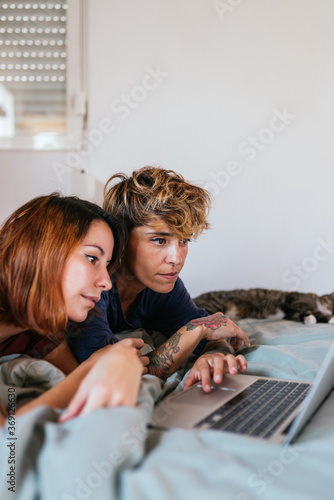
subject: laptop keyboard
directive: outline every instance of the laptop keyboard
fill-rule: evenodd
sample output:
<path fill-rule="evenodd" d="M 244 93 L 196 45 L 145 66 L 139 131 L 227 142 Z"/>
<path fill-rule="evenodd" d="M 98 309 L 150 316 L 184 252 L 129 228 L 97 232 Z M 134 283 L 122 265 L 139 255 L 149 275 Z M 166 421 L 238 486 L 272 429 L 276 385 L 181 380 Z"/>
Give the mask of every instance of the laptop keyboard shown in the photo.
<path fill-rule="evenodd" d="M 279 427 L 304 399 L 309 389 L 311 384 L 294 382 L 288 382 L 263 379 L 259 379 L 225 404 L 224 404 L 196 425 L 196 428 L 223 430 L 247 435 L 255 437 L 260 437 L 269 438 Z"/>

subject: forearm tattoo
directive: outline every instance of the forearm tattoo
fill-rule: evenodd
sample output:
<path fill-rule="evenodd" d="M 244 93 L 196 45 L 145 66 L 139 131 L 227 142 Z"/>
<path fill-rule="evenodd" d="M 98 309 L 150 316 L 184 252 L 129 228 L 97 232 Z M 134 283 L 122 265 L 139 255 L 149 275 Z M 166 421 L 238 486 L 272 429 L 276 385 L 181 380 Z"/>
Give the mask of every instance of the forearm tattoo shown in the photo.
<path fill-rule="evenodd" d="M 171 372 L 171 368 L 174 362 L 173 355 L 177 354 L 180 350 L 179 343 L 182 334 L 177 332 L 168 340 L 153 352 L 148 354 L 148 356 L 150 359 L 150 364 L 148 368 L 149 373 L 158 377 L 165 380 L 169 376 Z"/>
<path fill-rule="evenodd" d="M 197 326 L 202 325 L 207 328 L 212 330 L 216 330 L 222 326 L 227 326 L 228 321 L 229 317 L 226 315 L 220 315 L 222 316 L 206 317 L 200 318 L 192 320 L 186 324 L 186 329 L 187 331 L 195 329 Z"/>

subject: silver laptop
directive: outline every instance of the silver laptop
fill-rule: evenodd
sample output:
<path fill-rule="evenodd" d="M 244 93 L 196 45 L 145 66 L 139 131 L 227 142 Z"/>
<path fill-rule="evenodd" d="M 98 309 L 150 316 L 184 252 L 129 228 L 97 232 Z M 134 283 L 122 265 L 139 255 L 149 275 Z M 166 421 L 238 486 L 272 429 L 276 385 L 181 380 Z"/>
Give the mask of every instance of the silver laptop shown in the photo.
<path fill-rule="evenodd" d="M 260 439 L 287 444 L 293 442 L 310 418 L 327 396 L 334 385 L 334 341 L 323 362 L 313 383 L 306 381 L 297 381 L 239 374 L 235 375 L 225 375 L 222 385 L 214 385 L 210 393 L 204 393 L 201 384 L 195 385 L 184 391 L 167 396 L 156 405 L 153 416 L 153 426 L 160 428 L 178 428 L 203 430 L 210 429 L 237 433 Z"/>

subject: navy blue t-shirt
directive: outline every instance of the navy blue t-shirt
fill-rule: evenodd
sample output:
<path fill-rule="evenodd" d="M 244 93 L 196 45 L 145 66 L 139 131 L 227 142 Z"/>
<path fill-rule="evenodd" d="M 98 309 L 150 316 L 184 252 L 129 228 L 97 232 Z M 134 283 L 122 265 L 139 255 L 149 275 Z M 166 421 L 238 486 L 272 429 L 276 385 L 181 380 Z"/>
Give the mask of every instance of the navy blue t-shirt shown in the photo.
<path fill-rule="evenodd" d="M 111 276 L 112 288 L 109 292 L 103 292 L 100 301 L 95 305 L 99 312 L 99 316 L 91 316 L 86 320 L 84 329 L 69 335 L 69 343 L 79 362 L 84 361 L 95 351 L 107 345 L 117 342 L 118 340 L 115 334 L 128 330 L 142 328 L 148 331 L 153 330 L 158 331 L 168 338 L 189 321 L 196 318 L 207 316 L 205 309 L 197 308 L 179 277 L 176 282 L 172 291 L 165 294 L 155 292 L 148 288 L 144 289 L 134 310 L 125 318 L 123 312 L 115 278 Z M 199 355 L 207 341 L 201 341 L 193 353 Z"/>

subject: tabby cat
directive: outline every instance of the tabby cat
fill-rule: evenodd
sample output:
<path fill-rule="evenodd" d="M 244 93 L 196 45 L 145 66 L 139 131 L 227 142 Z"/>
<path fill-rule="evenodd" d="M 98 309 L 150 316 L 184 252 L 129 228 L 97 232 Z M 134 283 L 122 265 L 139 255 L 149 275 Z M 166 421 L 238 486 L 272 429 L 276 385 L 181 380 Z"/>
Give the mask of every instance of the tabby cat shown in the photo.
<path fill-rule="evenodd" d="M 250 318 L 267 319 L 271 317 L 282 318 L 290 320 L 301 321 L 307 324 L 313 324 L 319 322 L 326 322 L 334 324 L 334 292 L 330 294 L 320 296 L 313 293 L 289 292 L 267 289 L 255 288 L 253 289 L 238 289 L 227 291 L 216 291 L 205 293 L 194 299 L 196 305 L 205 309 L 211 314 L 220 311 L 227 315 L 233 320 L 237 320 L 245 318 Z"/>

